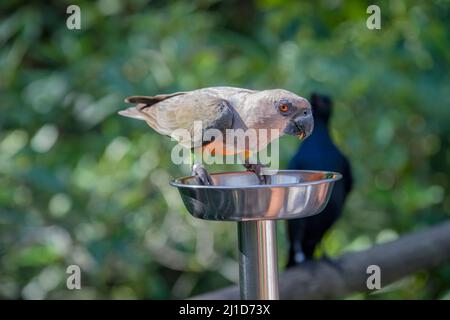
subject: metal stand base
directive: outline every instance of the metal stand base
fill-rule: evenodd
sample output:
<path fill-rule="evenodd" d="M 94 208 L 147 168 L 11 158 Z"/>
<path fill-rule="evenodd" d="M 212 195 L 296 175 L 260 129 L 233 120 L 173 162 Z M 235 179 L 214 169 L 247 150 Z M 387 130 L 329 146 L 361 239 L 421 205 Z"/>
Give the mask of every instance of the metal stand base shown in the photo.
<path fill-rule="evenodd" d="M 238 242 L 240 267 L 239 274 L 240 289 L 241 299 L 245 299 L 274 300 L 279 298 L 278 283 L 278 273 L 276 233 L 276 221 L 272 220 L 262 220 L 258 221 L 248 221 L 238 222 Z"/>

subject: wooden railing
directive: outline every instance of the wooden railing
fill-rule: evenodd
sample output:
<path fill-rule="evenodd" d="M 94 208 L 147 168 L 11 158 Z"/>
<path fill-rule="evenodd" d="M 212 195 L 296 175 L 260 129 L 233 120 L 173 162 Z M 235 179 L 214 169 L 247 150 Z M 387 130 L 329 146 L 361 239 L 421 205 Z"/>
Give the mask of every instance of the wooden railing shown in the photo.
<path fill-rule="evenodd" d="M 403 236 L 394 241 L 377 245 L 363 251 L 347 253 L 335 259 L 308 262 L 293 268 L 289 269 L 280 276 L 280 299 L 324 299 L 343 298 L 352 293 L 368 291 L 367 284 L 368 275 L 367 268 L 371 265 L 379 266 L 380 270 L 382 288 L 391 283 L 417 271 L 428 269 L 450 263 L 450 220 L 434 227 Z M 239 299 L 239 292 L 237 286 L 233 286 L 193 297 L 191 299 Z"/>

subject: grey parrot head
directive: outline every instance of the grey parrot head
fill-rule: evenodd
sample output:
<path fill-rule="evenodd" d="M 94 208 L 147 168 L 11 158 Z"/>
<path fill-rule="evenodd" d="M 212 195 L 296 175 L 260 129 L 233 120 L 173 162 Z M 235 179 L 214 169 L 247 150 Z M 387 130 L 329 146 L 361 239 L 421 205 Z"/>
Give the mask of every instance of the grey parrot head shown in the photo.
<path fill-rule="evenodd" d="M 282 89 L 275 89 L 271 90 L 259 91 L 258 106 L 255 111 L 259 114 L 257 116 L 259 124 L 258 126 L 280 130 L 281 134 L 286 134 L 295 136 L 301 139 L 304 139 L 312 133 L 314 127 L 314 123 L 311 106 L 308 100 L 293 93 Z"/>

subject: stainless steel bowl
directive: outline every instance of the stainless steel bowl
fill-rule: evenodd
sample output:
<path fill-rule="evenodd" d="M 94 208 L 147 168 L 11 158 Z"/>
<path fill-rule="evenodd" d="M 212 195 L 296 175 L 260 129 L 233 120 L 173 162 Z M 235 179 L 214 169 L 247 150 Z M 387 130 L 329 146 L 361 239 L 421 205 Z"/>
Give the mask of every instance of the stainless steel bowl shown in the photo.
<path fill-rule="evenodd" d="M 342 177 L 340 173 L 317 171 L 281 170 L 272 175 L 267 175 L 267 184 L 261 185 L 254 173 L 245 171 L 211 174 L 214 186 L 198 185 L 198 178 L 194 176 L 177 179 L 171 182 L 171 185 L 177 187 L 184 203 L 190 214 L 195 217 L 208 220 L 233 221 L 288 219 L 304 217 L 316 214 L 322 211 L 328 202 L 334 183 Z"/>

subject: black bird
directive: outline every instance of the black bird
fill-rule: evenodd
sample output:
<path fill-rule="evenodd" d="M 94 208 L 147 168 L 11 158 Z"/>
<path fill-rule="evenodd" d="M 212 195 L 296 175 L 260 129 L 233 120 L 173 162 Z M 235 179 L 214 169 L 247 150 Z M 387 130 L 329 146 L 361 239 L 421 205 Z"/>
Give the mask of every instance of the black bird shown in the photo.
<path fill-rule="evenodd" d="M 295 265 L 304 261 L 312 259 L 316 247 L 320 242 L 325 233 L 337 220 L 341 215 L 347 196 L 351 190 L 353 182 L 350 165 L 349 161 L 340 151 L 333 142 L 329 134 L 328 127 L 332 111 L 332 100 L 327 96 L 317 94 L 313 93 L 310 100 L 313 112 L 315 127 L 311 136 L 303 142 L 296 154 L 289 163 L 289 169 L 302 170 L 318 170 L 340 172 L 344 178 L 336 183 L 328 203 L 324 210 L 318 214 L 307 218 L 288 220 L 289 254 L 288 267 Z"/>

